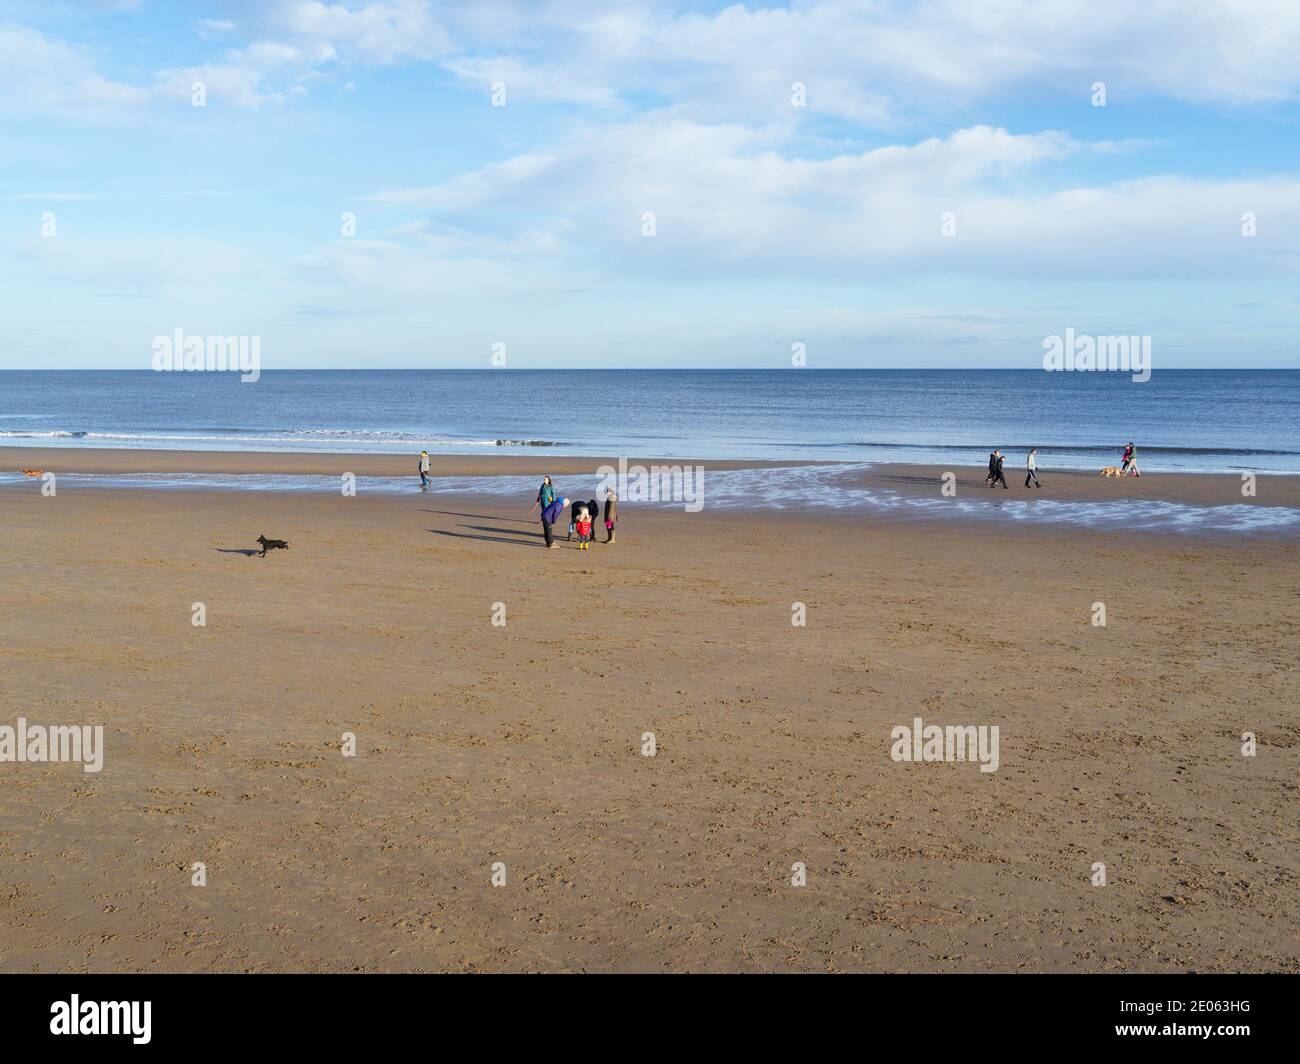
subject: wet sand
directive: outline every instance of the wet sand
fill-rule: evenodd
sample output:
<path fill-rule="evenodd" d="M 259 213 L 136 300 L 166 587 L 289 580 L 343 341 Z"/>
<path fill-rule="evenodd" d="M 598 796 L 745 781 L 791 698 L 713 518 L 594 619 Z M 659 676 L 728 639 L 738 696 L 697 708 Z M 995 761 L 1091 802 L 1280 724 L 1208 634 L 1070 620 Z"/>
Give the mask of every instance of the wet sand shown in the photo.
<path fill-rule="evenodd" d="M 140 449 L 0 447 L 0 472 L 28 469 L 94 474 L 153 473 L 336 475 L 349 471 L 357 476 L 409 476 L 418 481 L 418 453 L 388 454 L 383 453 L 182 451 Z M 553 455 L 541 447 L 538 455 L 430 455 L 431 476 L 569 475 L 592 474 L 605 463 L 617 467 L 619 458 Z M 723 470 L 817 464 L 809 463 L 692 459 L 691 464 L 705 463 L 709 469 Z M 684 464 L 689 460 L 641 458 L 640 463 Z"/>
<path fill-rule="evenodd" d="M 545 551 L 526 507 L 468 497 L 85 490 L 62 487 L 53 499 L 26 483 L 0 488 L 7 543 L 0 569 L 0 653 L 5 681 L 0 723 L 104 724 L 104 771 L 89 775 L 73 764 L 0 764 L 0 971 L 1300 971 L 1300 842 L 1296 815 L 1300 714 L 1300 562 L 1294 542 L 1237 536 L 1230 544 L 1188 537 L 823 516 L 667 511 L 624 505 L 616 545 Z M 1000 727 L 1000 767 L 892 761 L 890 730 L 913 722 Z M 1149 490 L 1165 477 L 1103 487 L 1079 476 L 1069 490 Z M 289 539 L 290 550 L 251 558 L 257 534 Z M 1259 737 L 1256 757 L 1241 756 L 1244 731 Z M 207 886 L 191 886 L 193 863 L 206 864 Z M 344 732 L 356 734 L 357 757 L 341 755 Z M 807 886 L 791 886 L 793 863 L 806 865 Z M 1107 885 L 1092 886 L 1094 862 L 1106 864 Z M 194 603 L 205 603 L 206 627 L 191 625 Z M 806 606 L 807 626 L 791 625 L 795 602 Z M 655 733 L 656 756 L 642 756 L 644 733 Z M 493 863 L 505 864 L 505 886 L 491 885 Z M 1044 473 L 1046 494 L 1068 478 Z"/>
<path fill-rule="evenodd" d="M 1154 499 L 1194 505 L 1255 505 L 1300 507 L 1300 476 L 1258 475 L 1252 495 L 1243 495 L 1241 474 L 1214 474 L 1147 472 L 1141 478 L 1105 479 L 1094 472 L 1044 469 L 1040 473 L 1041 489 L 1024 489 L 1024 468 L 1006 467 L 1007 490 L 985 486 L 986 467 L 880 464 L 864 472 L 847 472 L 847 483 L 903 494 L 940 496 L 945 473 L 955 473 L 957 497 L 995 502 L 1008 498 L 1035 498 L 1086 502 L 1120 499 Z M 417 454 L 176 451 L 136 449 L 0 447 L 0 473 L 32 469 L 54 472 L 111 475 L 140 473 L 255 474 L 336 476 L 349 471 L 359 477 L 409 477 L 417 482 Z M 540 453 L 536 456 L 482 455 L 431 455 L 431 478 L 550 474 L 557 477 L 593 476 L 601 465 L 618 466 L 619 457 L 584 457 Z M 836 464 L 821 462 L 789 462 L 633 457 L 631 464 L 702 465 L 708 471 Z"/>
<path fill-rule="evenodd" d="M 1095 471 L 1039 469 L 1040 488 L 1025 487 L 1026 469 L 1007 465 L 1004 470 L 1007 487 L 989 487 L 986 481 L 987 466 L 971 467 L 891 464 L 877 466 L 853 479 L 863 486 L 914 495 L 940 495 L 945 473 L 954 473 L 957 498 L 992 501 L 1029 498 L 1084 502 L 1120 500 L 1156 500 L 1196 506 L 1255 505 L 1300 508 L 1300 476 L 1258 474 L 1250 487 L 1254 494 L 1243 494 L 1244 481 L 1239 473 L 1218 474 L 1145 472 L 1139 477 L 1105 478 Z"/>

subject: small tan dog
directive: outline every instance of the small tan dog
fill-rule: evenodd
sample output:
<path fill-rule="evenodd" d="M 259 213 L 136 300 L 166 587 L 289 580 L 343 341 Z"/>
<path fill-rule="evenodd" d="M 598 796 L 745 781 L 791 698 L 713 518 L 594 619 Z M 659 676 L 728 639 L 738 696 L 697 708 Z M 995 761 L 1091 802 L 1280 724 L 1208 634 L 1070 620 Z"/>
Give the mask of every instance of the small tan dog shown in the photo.
<path fill-rule="evenodd" d="M 22 471 L 24 475 L 30 478 L 41 477 L 45 472 L 41 470 L 35 470 L 24 468 Z"/>
<path fill-rule="evenodd" d="M 1119 478 L 1123 476 L 1122 470 L 1117 467 L 1104 467 L 1100 472 L 1100 475 L 1107 478 L 1114 477 Z"/>

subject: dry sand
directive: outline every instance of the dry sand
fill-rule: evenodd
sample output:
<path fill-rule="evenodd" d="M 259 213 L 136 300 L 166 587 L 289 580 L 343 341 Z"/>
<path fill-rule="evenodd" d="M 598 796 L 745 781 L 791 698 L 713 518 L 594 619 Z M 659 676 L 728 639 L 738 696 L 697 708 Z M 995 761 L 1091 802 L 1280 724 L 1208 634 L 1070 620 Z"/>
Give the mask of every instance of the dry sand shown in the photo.
<path fill-rule="evenodd" d="M 0 764 L 0 969 L 7 971 L 681 970 L 1125 971 L 1300 970 L 1297 788 L 1300 565 L 1294 540 L 1118 535 L 978 523 L 898 525 L 867 517 L 662 512 L 624 505 L 617 545 L 545 551 L 526 507 L 438 495 L 340 497 L 61 488 L 54 499 L 23 483 L 0 490 L 6 537 L 0 584 L 4 695 L 0 723 L 105 724 L 106 764 L 98 776 L 69 764 Z M 1000 767 L 891 761 L 890 729 L 920 716 L 928 723 L 1000 726 Z M 261 531 L 292 543 L 266 560 L 241 554 Z M 807 604 L 807 627 L 791 626 L 792 602 Z M 1257 757 L 1241 756 L 1244 731 L 1259 736 Z M 207 887 L 190 886 L 193 862 L 206 863 Z M 357 734 L 358 756 L 341 756 L 342 733 Z M 657 757 L 641 756 L 643 732 L 656 734 Z M 807 886 L 790 885 L 792 863 L 806 864 Z M 1108 885 L 1091 886 L 1093 862 L 1105 862 Z M 191 625 L 193 603 L 206 604 L 207 627 Z M 496 861 L 506 864 L 506 886 L 489 883 Z M 1100 600 L 1108 625 L 1089 623 Z"/>

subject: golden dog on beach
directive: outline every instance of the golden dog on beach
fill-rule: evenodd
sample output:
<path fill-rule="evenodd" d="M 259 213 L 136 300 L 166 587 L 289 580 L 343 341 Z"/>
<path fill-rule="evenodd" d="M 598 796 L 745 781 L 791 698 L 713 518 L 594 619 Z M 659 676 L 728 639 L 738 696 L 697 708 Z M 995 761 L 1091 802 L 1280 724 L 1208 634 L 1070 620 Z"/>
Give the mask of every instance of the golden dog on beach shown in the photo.
<path fill-rule="evenodd" d="M 25 476 L 32 478 L 42 476 L 45 472 L 41 470 L 35 470 L 24 468 L 22 471 Z"/>
<path fill-rule="evenodd" d="M 1104 468 L 1100 471 L 1100 475 L 1107 478 L 1114 477 L 1119 478 L 1124 475 L 1122 470 L 1117 467 L 1110 466 Z"/>

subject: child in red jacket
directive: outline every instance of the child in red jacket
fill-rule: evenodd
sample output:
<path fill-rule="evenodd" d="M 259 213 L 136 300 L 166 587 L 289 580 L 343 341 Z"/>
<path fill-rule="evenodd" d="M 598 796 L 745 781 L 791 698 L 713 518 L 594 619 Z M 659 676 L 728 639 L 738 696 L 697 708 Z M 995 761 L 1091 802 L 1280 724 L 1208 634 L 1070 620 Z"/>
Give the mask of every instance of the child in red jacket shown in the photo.
<path fill-rule="evenodd" d="M 583 506 L 578 511 L 575 524 L 579 539 L 579 550 L 588 550 L 592 536 L 592 517 L 587 507 Z"/>

